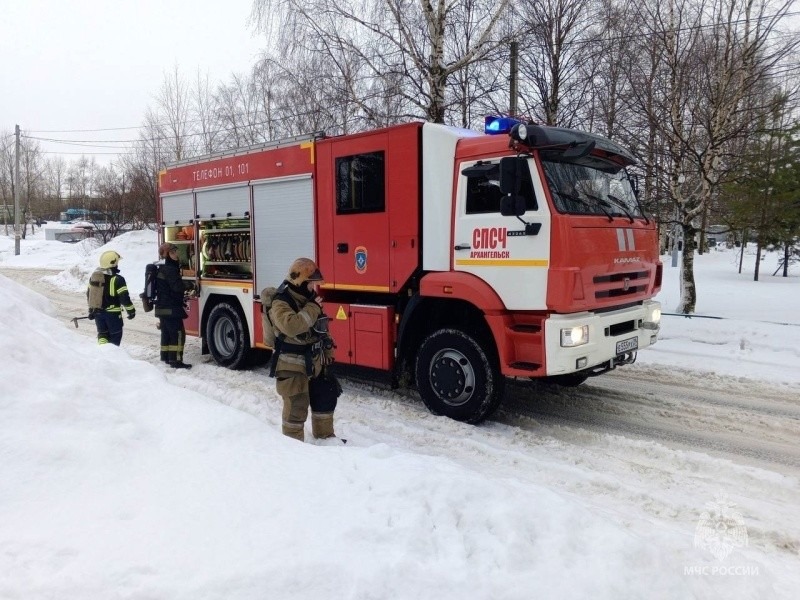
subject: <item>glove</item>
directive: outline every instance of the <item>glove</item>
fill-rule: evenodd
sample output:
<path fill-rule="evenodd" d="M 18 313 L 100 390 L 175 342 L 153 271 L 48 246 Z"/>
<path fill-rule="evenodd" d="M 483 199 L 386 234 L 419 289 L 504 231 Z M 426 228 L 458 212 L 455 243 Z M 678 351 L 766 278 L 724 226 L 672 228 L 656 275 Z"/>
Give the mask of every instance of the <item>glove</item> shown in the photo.
<path fill-rule="evenodd" d="M 134 319 L 136 315 L 136 313 L 135 309 L 128 311 L 127 315 L 127 319 L 130 320 Z"/>
<path fill-rule="evenodd" d="M 322 360 L 322 365 L 327 366 L 333 364 L 334 360 L 334 352 L 333 348 L 327 349 L 326 347 L 323 351 Z"/>
<path fill-rule="evenodd" d="M 304 306 L 302 310 L 309 316 L 312 323 L 315 323 L 319 317 L 322 313 L 322 308 L 317 304 L 313 302 L 309 302 Z"/>
<path fill-rule="evenodd" d="M 95 309 L 91 308 L 90 310 L 89 308 L 88 317 L 86 317 L 90 320 L 94 320 L 95 318 Z"/>

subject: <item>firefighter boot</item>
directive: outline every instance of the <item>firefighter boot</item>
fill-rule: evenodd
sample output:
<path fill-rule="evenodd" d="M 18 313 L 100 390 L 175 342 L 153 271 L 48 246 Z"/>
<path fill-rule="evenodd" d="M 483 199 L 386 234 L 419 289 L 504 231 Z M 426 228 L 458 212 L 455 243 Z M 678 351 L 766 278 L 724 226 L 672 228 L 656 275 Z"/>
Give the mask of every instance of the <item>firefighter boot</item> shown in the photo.
<path fill-rule="evenodd" d="M 284 399 L 282 426 L 282 431 L 284 435 L 291 437 L 300 441 L 304 441 L 304 426 L 308 412 L 309 400 L 307 392 L 286 397 Z"/>
<path fill-rule="evenodd" d="M 333 412 L 320 413 L 316 412 L 312 412 L 312 433 L 314 438 L 318 439 L 335 438 L 333 419 Z"/>

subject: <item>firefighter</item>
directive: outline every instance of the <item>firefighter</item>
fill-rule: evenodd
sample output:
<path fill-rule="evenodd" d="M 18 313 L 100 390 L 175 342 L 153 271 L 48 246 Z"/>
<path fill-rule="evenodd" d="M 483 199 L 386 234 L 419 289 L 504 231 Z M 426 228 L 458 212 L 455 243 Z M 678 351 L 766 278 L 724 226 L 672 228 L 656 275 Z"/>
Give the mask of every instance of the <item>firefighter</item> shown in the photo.
<path fill-rule="evenodd" d="M 171 367 L 177 369 L 190 369 L 191 365 L 183 362 L 183 357 L 185 342 L 185 330 L 183 321 L 187 316 L 184 304 L 187 294 L 194 287 L 190 281 L 185 284 L 181 275 L 180 264 L 178 258 L 178 249 L 176 245 L 166 242 L 159 247 L 159 258 L 164 261 L 159 265 L 156 277 L 156 286 L 157 290 L 154 315 L 158 318 L 161 335 L 160 359 Z"/>
<path fill-rule="evenodd" d="M 312 436 L 318 440 L 341 441 L 335 436 L 333 419 L 336 402 L 340 389 L 334 378 L 325 376 L 323 368 L 333 362 L 333 342 L 327 330 L 327 318 L 323 313 L 318 295 L 323 277 L 315 262 L 307 258 L 299 258 L 292 263 L 287 277 L 278 289 L 269 312 L 277 337 L 273 358 L 272 369 L 277 380 L 276 388 L 283 400 L 282 433 L 297 440 L 304 441 L 304 426 L 310 406 L 312 415 Z"/>
<path fill-rule="evenodd" d="M 119 346 L 122 338 L 123 330 L 122 309 L 126 311 L 128 319 L 133 319 L 137 313 L 131 301 L 126 282 L 118 267 L 121 257 L 117 252 L 108 250 L 102 253 L 99 260 L 99 267 L 91 274 L 87 294 L 87 299 L 89 306 L 88 318 L 95 321 L 97 332 L 98 344 L 110 343 Z"/>

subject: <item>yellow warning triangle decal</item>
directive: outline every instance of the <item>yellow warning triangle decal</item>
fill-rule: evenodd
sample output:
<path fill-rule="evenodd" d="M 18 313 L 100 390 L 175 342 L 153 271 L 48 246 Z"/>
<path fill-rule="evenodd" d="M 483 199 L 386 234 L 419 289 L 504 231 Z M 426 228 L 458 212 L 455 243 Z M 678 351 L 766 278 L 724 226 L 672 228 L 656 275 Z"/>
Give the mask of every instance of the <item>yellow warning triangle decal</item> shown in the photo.
<path fill-rule="evenodd" d="M 347 320 L 347 316 L 343 308 L 344 307 L 340 305 L 337 312 L 336 317 L 337 320 Z"/>

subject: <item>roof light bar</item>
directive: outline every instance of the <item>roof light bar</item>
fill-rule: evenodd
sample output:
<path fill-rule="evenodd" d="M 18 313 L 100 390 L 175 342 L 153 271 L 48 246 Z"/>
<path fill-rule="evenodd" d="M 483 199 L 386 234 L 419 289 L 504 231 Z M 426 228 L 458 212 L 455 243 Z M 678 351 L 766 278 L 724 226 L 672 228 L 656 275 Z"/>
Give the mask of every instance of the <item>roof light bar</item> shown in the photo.
<path fill-rule="evenodd" d="M 485 117 L 485 133 L 490 135 L 505 134 L 509 133 L 514 126 L 522 122 L 511 117 L 507 117 L 495 115 L 490 115 Z"/>

